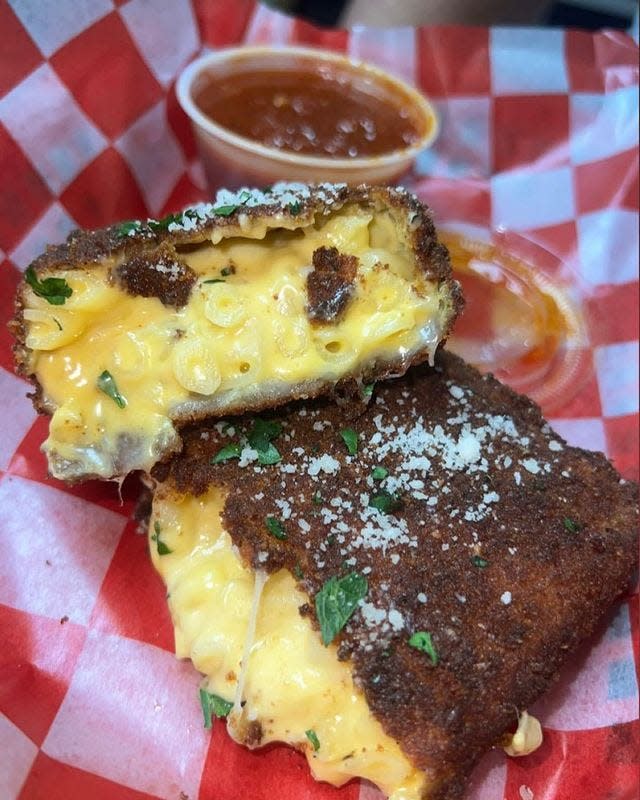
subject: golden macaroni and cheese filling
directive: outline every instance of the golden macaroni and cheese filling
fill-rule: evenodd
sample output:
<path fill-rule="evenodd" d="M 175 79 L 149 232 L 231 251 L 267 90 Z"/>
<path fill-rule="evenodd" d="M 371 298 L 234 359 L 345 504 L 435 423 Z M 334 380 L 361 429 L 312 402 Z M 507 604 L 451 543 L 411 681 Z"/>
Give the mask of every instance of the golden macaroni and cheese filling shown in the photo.
<path fill-rule="evenodd" d="M 214 712 L 228 714 L 228 731 L 240 742 L 251 745 L 250 723 L 260 724 L 260 746 L 275 741 L 289 743 L 305 753 L 314 777 L 339 786 L 356 776 L 371 780 L 394 800 L 419 800 L 426 785 L 426 775 L 413 767 L 396 742 L 388 736 L 371 713 L 362 692 L 354 684 L 349 664 L 338 660 L 336 644 L 325 648 L 308 618 L 300 615 L 299 608 L 309 600 L 285 569 L 267 576 L 244 566 L 219 518 L 224 502 L 224 490 L 212 488 L 201 498 L 157 490 L 150 530 L 150 550 L 154 564 L 166 584 L 174 626 L 177 657 L 189 658 L 206 677 L 203 690 L 215 698 Z"/>
<path fill-rule="evenodd" d="M 414 249 L 395 213 L 347 202 L 339 211 L 301 222 L 270 219 L 268 224 L 251 218 L 222 234 L 216 229 L 205 240 L 174 247 L 166 243 L 139 258 L 117 251 L 95 263 L 41 271 L 23 293 L 24 343 L 29 354 L 27 370 L 40 383 L 43 407 L 53 415 L 45 448 L 51 472 L 58 478 L 114 477 L 135 469 L 149 470 L 158 459 L 180 447 L 174 424 L 206 416 L 285 402 L 293 396 L 316 394 L 347 376 L 371 378 L 385 363 L 401 373 L 419 352 L 421 360 L 432 355 L 455 314 L 450 281 L 427 278 L 427 270 L 417 268 Z M 41 289 L 51 280 L 63 282 L 67 296 L 57 303 Z"/>

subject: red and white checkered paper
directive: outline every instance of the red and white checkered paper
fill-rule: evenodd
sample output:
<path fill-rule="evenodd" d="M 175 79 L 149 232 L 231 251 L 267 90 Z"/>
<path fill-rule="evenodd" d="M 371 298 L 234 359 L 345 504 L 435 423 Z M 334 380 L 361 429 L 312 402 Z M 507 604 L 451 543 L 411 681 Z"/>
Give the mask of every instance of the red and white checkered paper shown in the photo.
<path fill-rule="evenodd" d="M 586 379 L 580 393 L 553 415 L 554 425 L 570 442 L 605 451 L 626 477 L 638 476 L 638 49 L 626 35 L 555 30 L 462 28 L 320 30 L 245 0 L 233 3 L 211 0 L 59 0 L 54 4 L 30 0 L 0 1 L 0 308 L 7 319 L 20 273 L 48 242 L 59 242 L 74 226 L 98 227 L 119 219 L 162 215 L 206 196 L 190 126 L 175 100 L 174 83 L 178 71 L 202 50 L 238 43 L 310 44 L 347 52 L 379 64 L 414 83 L 433 99 L 442 116 L 442 133 L 434 147 L 419 157 L 409 183 L 435 210 L 438 220 L 482 232 L 505 229 L 541 248 L 572 277 L 590 322 Z M 48 422 L 37 418 L 25 396 L 28 386 L 13 374 L 10 336 L 0 327 L 0 395 L 5 409 L 0 441 L 0 800 L 180 800 L 372 800 L 378 792 L 356 781 L 339 790 L 312 781 L 302 757 L 284 746 L 250 752 L 230 742 L 221 723 L 204 732 L 196 694 L 199 677 L 189 663 L 174 659 L 171 627 L 162 586 L 147 558 L 146 543 L 130 519 L 138 484 L 126 482 L 122 506 L 112 485 L 68 487 L 48 478 L 40 447 Z M 545 742 L 536 754 L 516 761 L 494 751 L 477 770 L 469 797 L 479 800 L 632 800 L 638 796 L 638 598 L 629 596 L 610 613 L 608 625 L 572 661 L 560 684 L 534 709 L 544 723 Z"/>

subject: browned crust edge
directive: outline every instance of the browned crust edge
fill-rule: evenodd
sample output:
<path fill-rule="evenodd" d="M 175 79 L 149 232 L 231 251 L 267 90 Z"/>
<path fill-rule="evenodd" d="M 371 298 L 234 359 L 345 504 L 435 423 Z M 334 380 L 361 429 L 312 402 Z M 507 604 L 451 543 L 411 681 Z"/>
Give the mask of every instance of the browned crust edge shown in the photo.
<path fill-rule="evenodd" d="M 434 669 L 426 657 L 408 646 L 406 632 L 392 639 L 392 648 L 363 650 L 364 622 L 356 615 L 339 637 L 339 654 L 351 659 L 355 675 L 375 716 L 415 764 L 426 770 L 435 783 L 428 800 L 456 800 L 462 796 L 470 772 L 485 751 L 496 744 L 516 720 L 516 711 L 526 709 L 558 678 L 558 672 L 578 645 L 596 630 L 611 603 L 624 592 L 637 563 L 637 485 L 622 481 L 604 455 L 570 447 L 547 426 L 537 405 L 488 376 L 484 376 L 452 354 L 441 351 L 436 364 L 442 375 L 422 365 L 399 380 L 379 387 L 388 404 L 385 421 L 395 414 L 399 424 L 407 422 L 403 390 L 415 396 L 420 413 L 430 426 L 448 426 L 447 417 L 458 412 L 447 401 L 446 379 L 475 393 L 471 410 L 510 416 L 527 444 L 500 445 L 500 458 L 553 460 L 553 472 L 533 475 L 522 468 L 523 488 L 513 481 L 513 471 L 492 469 L 487 477 L 501 498 L 484 522 L 459 525 L 461 539 L 476 528 L 489 567 L 479 570 L 453 542 L 445 554 L 429 529 L 422 529 L 417 552 L 403 546 L 403 560 L 394 572 L 380 555 L 371 558 L 370 594 L 389 597 L 420 628 L 432 631 L 442 662 Z M 302 568 L 301 588 L 313 598 L 327 578 L 344 570 L 340 553 L 327 546 L 321 568 L 311 556 L 328 531 L 314 516 L 311 480 L 295 479 L 279 488 L 288 475 L 238 469 L 236 462 L 211 465 L 209 460 L 227 440 L 213 428 L 199 427 L 184 433 L 184 453 L 156 474 L 171 492 L 200 494 L 210 483 L 230 487 L 223 516 L 227 530 L 247 562 L 270 570 L 286 567 L 293 575 Z M 296 430 L 291 443 L 277 439 L 285 463 L 297 463 L 291 447 L 328 454 L 342 463 L 341 472 L 351 469 L 337 432 L 349 416 L 323 401 L 308 408 L 320 409 L 320 416 L 298 415 L 296 407 L 274 416 Z M 281 514 L 273 499 L 276 485 L 279 497 L 307 495 L 298 512 L 311 522 L 311 531 L 303 537 L 293 524 L 287 526 L 288 540 L 283 543 L 269 536 L 264 524 L 265 514 Z M 439 505 L 458 503 L 465 509 L 473 486 L 472 476 L 443 474 L 449 494 L 438 493 Z M 364 443 L 375 429 L 370 419 L 383 408 L 376 406 L 351 423 Z M 413 504 L 402 512 L 417 531 L 416 513 L 441 532 L 443 524 L 425 507 L 419 512 Z M 580 531 L 572 532 L 562 524 L 564 515 L 580 521 Z M 332 420 L 326 433 L 314 433 L 313 420 Z M 363 488 L 352 479 L 344 479 L 354 499 Z M 503 606 L 499 599 L 505 588 L 513 591 L 513 602 Z M 412 600 L 420 590 L 430 594 L 425 606 Z M 551 440 L 563 445 L 559 453 L 548 447 Z M 456 591 L 467 595 L 463 606 L 455 599 Z M 307 605 L 305 611 L 316 624 L 315 614 Z M 560 476 L 569 470 L 571 479 Z"/>
<path fill-rule="evenodd" d="M 417 265 L 427 280 L 437 281 L 440 287 L 445 286 L 450 303 L 450 311 L 443 334 L 445 340 L 464 305 L 460 284 L 453 279 L 447 248 L 438 241 L 430 210 L 413 195 L 401 188 L 362 185 L 353 188 L 342 184 L 323 184 L 309 187 L 304 192 L 294 189 L 286 191 L 287 202 L 250 206 L 240 205 L 228 216 L 214 216 L 198 221 L 191 230 L 171 231 L 145 228 L 124 236 L 119 233 L 121 223 L 93 231 L 74 230 L 63 244 L 49 246 L 31 265 L 36 274 L 90 265 L 98 266 L 104 258 L 119 257 L 133 258 L 168 244 L 177 247 L 206 241 L 215 231 L 223 232 L 224 236 L 243 236 L 243 229 L 255 219 L 281 219 L 290 226 L 292 219 L 302 225 L 310 224 L 317 214 L 328 215 L 351 203 L 369 207 L 388 208 L 405 215 L 409 242 L 414 251 Z M 219 414 L 241 414 L 248 411 L 256 412 L 294 400 L 354 391 L 360 383 L 401 375 L 411 366 L 421 362 L 432 355 L 427 347 L 406 358 L 390 362 L 380 361 L 370 366 L 366 371 L 347 375 L 337 383 L 321 383 L 292 386 L 286 397 L 274 399 L 270 397 L 221 410 Z M 17 373 L 28 380 L 35 390 L 29 395 L 38 414 L 52 415 L 54 409 L 47 405 L 37 377 L 29 368 L 29 349 L 26 344 L 26 327 L 24 321 L 24 291 L 25 283 L 21 283 L 16 294 L 14 319 L 8 325 L 15 339 L 13 350 Z M 179 415 L 173 421 L 178 428 L 212 414 L 208 412 Z"/>

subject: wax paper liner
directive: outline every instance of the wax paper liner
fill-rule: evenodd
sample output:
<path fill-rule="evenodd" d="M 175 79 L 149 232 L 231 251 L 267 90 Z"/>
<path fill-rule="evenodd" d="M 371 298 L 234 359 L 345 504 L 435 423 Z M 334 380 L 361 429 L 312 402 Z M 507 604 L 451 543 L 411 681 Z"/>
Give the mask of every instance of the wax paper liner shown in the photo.
<path fill-rule="evenodd" d="M 143 0 L 60 0 L 55 5 L 17 0 L 0 4 L 0 300 L 3 318 L 10 317 L 14 288 L 32 257 L 77 226 L 96 227 L 118 219 L 163 214 L 206 196 L 189 124 L 177 105 L 173 86 L 177 72 L 202 50 L 242 42 L 314 44 L 370 60 L 416 84 L 433 99 L 442 116 L 442 133 L 435 146 L 421 155 L 407 181 L 434 209 L 439 222 L 534 244 L 541 269 L 546 269 L 544 252 L 577 290 L 587 321 L 585 382 L 564 407 L 553 409 L 553 424 L 570 442 L 606 452 L 626 477 L 638 475 L 638 277 L 637 46 L 622 33 L 450 27 L 419 29 L 325 31 L 250 2 Z M 23 381 L 13 375 L 10 337 L 0 330 L 0 390 L 4 411 L 0 437 L 0 793 L 1 799 L 128 800 L 150 798 L 220 800 L 362 800 L 376 796 L 375 789 L 355 781 L 340 790 L 312 782 L 302 756 L 282 746 L 249 752 L 232 743 L 219 723 L 211 734 L 203 729 L 196 694 L 199 677 L 188 663 L 175 661 L 163 589 L 147 560 L 146 543 L 131 515 L 138 483 L 127 481 L 121 506 L 114 487 L 94 484 L 71 488 L 49 479 L 39 447 L 48 423 L 34 416 Z M 631 800 L 638 795 L 638 597 L 630 593 L 612 612 L 593 642 L 573 657 L 559 684 L 534 709 L 543 722 L 546 740 L 537 754 L 518 760 L 490 753 L 475 775 L 469 797 L 491 800 Z"/>

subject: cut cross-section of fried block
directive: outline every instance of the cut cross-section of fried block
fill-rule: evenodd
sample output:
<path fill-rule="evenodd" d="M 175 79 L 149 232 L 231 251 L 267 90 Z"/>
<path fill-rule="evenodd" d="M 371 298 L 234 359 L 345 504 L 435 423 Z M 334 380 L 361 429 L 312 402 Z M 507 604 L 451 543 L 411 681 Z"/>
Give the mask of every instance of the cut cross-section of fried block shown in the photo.
<path fill-rule="evenodd" d="M 603 456 L 568 446 L 546 423 L 533 403 L 441 350 L 435 368 L 416 367 L 404 377 L 378 386 L 367 409 L 340 407 L 325 401 L 295 404 L 269 418 L 210 424 L 184 432 L 184 453 L 157 469 L 150 544 L 153 561 L 166 583 L 179 656 L 189 656 L 206 677 L 202 701 L 227 717 L 231 735 L 252 747 L 279 739 L 305 751 L 315 776 L 339 784 L 356 775 L 368 778 L 396 799 L 460 798 L 471 769 L 486 750 L 502 743 L 518 717 L 547 688 L 579 642 L 592 633 L 614 598 L 623 592 L 637 562 L 637 485 L 623 481 Z M 513 737 L 509 752 L 523 752 L 529 746 L 524 714 L 519 737 Z M 529 719 L 530 739 L 536 745 L 538 729 Z"/>
<path fill-rule="evenodd" d="M 117 477 L 137 468 L 147 470 L 180 447 L 176 427 L 205 417 L 272 407 L 297 398 L 330 393 L 340 383 L 354 386 L 391 374 L 402 374 L 411 364 L 430 358 L 449 331 L 462 303 L 458 285 L 452 278 L 446 249 L 438 243 L 429 212 L 405 191 L 379 187 L 286 184 L 262 191 L 220 192 L 216 204 L 204 204 L 159 221 L 131 222 L 100 231 L 73 233 L 65 245 L 51 248 L 30 267 L 20 291 L 14 328 L 18 368 L 36 384 L 36 408 L 53 416 L 45 449 L 52 475 L 65 480 Z"/>

